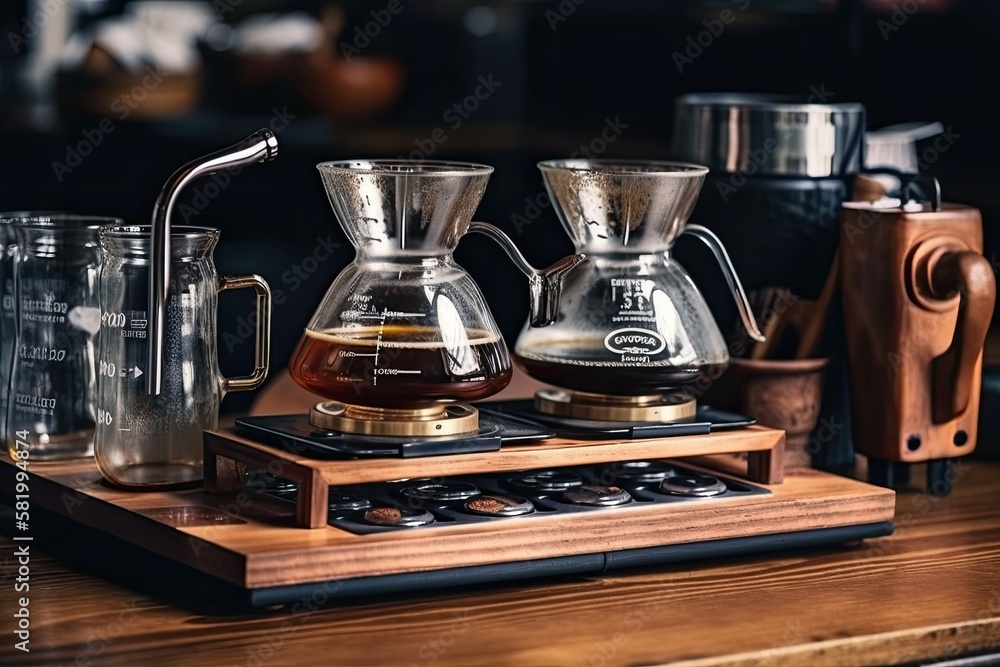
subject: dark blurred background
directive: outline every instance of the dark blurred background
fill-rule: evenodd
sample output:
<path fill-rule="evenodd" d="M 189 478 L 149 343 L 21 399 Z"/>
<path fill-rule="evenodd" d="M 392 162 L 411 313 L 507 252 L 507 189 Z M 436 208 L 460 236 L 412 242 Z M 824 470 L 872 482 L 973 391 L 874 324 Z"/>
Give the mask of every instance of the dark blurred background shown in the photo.
<path fill-rule="evenodd" d="M 612 127 L 613 141 L 592 144 L 601 157 L 669 158 L 673 96 L 698 91 L 783 92 L 834 102 L 863 102 L 870 130 L 910 121 L 939 121 L 955 139 L 926 169 L 941 180 L 946 200 L 976 205 L 984 213 L 987 257 L 996 257 L 1000 194 L 990 147 L 997 147 L 997 67 L 998 4 L 984 0 L 720 0 L 709 2 L 565 0 L 490 2 L 391 0 L 370 2 L 230 0 L 203 2 L 126 2 L 122 0 L 6 0 L 0 7 L 0 210 L 55 209 L 120 216 L 133 223 L 148 223 L 158 190 L 179 165 L 270 125 L 279 135 L 280 155 L 273 163 L 246 169 L 223 182 L 202 181 L 188 191 L 178 224 L 208 225 L 223 230 L 215 262 L 223 273 L 260 272 L 280 294 L 274 309 L 272 376 L 281 373 L 306 323 L 334 276 L 354 256 L 328 206 L 314 164 L 331 159 L 393 157 L 470 160 L 496 167 L 477 217 L 507 229 L 535 265 L 547 265 L 572 249 L 551 211 L 530 202 L 544 192 L 535 162 L 573 154 Z M 512 345 L 527 313 L 525 280 L 489 240 L 474 236 L 464 239 L 456 256 L 479 283 L 508 342 Z M 230 375 L 248 368 L 253 344 L 238 335 L 253 306 L 240 295 L 225 295 L 220 312 L 220 363 Z M 243 409 L 253 397 L 235 394 L 224 403 L 228 410 Z M 718 34 L 705 33 L 726 11 L 733 17 Z"/>

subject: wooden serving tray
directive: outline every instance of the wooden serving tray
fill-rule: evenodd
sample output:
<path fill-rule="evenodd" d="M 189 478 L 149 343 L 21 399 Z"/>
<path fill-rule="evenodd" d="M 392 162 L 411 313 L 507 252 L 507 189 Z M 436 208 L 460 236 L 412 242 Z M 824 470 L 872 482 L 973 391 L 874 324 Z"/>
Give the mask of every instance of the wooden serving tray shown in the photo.
<path fill-rule="evenodd" d="M 866 483 L 813 470 L 787 470 L 783 484 L 761 486 L 771 492 L 744 497 L 691 499 L 676 503 L 642 504 L 572 513 L 410 529 L 360 535 L 327 525 L 310 531 L 299 528 L 294 504 L 248 489 L 213 496 L 203 489 L 155 492 L 126 492 L 106 486 L 92 460 L 30 465 L 31 506 L 62 517 L 95 536 L 108 535 L 239 588 L 260 604 L 297 594 L 309 585 L 342 585 L 373 580 L 387 587 L 408 577 L 431 581 L 450 572 L 468 573 L 494 565 L 478 581 L 538 576 L 550 564 L 593 556 L 593 562 L 578 561 L 577 571 L 599 571 L 636 554 L 647 563 L 735 552 L 712 550 L 712 545 L 745 544 L 756 538 L 777 537 L 752 550 L 787 548 L 797 535 L 818 535 L 820 544 L 891 532 L 896 493 Z M 604 446 L 562 446 L 555 450 L 534 447 L 534 459 L 526 450 L 478 455 L 478 470 L 571 464 L 571 457 L 605 460 Z M 335 481 L 382 478 L 402 465 L 429 473 L 469 471 L 474 466 L 463 460 L 449 462 L 442 459 L 343 462 Z M 646 456 L 654 441 L 623 443 L 614 461 Z M 9 460 L 0 464 L 0 490 L 13 495 L 15 466 Z M 663 557 L 654 548 L 706 547 L 703 551 L 687 549 L 686 555 Z M 384 465 L 382 474 L 363 472 Z M 862 532 L 839 531 L 847 527 L 865 528 Z"/>
<path fill-rule="evenodd" d="M 295 520 L 299 526 L 317 529 L 328 525 L 328 486 L 368 483 L 419 477 L 439 477 L 490 472 L 500 472 L 652 459 L 688 457 L 735 453 L 746 453 L 746 479 L 766 484 L 778 484 L 782 482 L 785 435 L 783 431 L 757 425 L 707 434 L 631 440 L 575 440 L 553 438 L 537 443 L 505 446 L 495 452 L 425 457 L 346 460 L 316 460 L 250 439 L 232 429 L 205 432 L 205 489 L 210 494 L 237 492 L 242 489 L 245 469 L 265 471 L 297 482 L 299 489 Z"/>

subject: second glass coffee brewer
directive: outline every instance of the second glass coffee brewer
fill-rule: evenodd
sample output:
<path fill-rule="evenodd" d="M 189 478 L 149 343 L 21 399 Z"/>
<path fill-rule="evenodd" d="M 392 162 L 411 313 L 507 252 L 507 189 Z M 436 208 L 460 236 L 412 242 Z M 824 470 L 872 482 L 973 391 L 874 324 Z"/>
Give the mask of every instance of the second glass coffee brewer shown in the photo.
<path fill-rule="evenodd" d="M 539 163 L 547 192 L 562 225 L 578 251 L 543 272 L 531 268 L 508 237 L 490 225 L 473 223 L 470 230 L 488 234 L 502 245 L 518 266 L 530 277 L 531 314 L 515 345 L 515 360 L 532 377 L 564 389 L 548 389 L 537 392 L 534 409 L 543 414 L 582 420 L 629 422 L 671 422 L 695 418 L 699 383 L 716 378 L 729 365 L 729 351 L 706 301 L 686 271 L 670 256 L 674 240 L 683 233 L 692 234 L 709 246 L 721 266 L 749 334 L 756 340 L 763 340 L 739 280 L 719 239 L 707 228 L 687 224 L 708 168 L 692 164 L 650 161 L 556 160 Z"/>

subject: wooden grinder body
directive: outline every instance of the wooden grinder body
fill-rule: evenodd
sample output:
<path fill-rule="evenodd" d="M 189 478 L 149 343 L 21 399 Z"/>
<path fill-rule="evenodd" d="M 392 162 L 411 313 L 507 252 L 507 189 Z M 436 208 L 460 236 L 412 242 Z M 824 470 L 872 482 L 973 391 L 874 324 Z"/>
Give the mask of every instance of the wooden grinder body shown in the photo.
<path fill-rule="evenodd" d="M 939 210 L 906 211 L 900 208 L 880 209 L 865 203 L 846 203 L 842 209 L 840 247 L 842 293 L 850 373 L 855 449 L 860 453 L 887 461 L 912 462 L 952 458 L 973 452 L 976 441 L 984 339 L 994 308 L 996 287 L 990 263 L 983 257 L 982 218 L 975 208 L 946 204 Z"/>

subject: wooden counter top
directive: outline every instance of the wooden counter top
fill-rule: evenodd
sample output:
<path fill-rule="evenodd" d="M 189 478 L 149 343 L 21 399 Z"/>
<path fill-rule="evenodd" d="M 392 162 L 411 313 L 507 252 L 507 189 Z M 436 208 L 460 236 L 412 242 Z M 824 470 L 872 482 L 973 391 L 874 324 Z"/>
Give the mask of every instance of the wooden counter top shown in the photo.
<path fill-rule="evenodd" d="M 48 557 L 35 543 L 30 546 L 30 654 L 14 650 L 13 615 L 17 569 L 14 541 L 0 536 L 0 665 L 334 665 L 591 666 L 679 664 L 687 666 L 800 665 L 812 667 L 903 664 L 1000 650 L 1000 463 L 961 463 L 951 497 L 940 499 L 913 492 L 898 495 L 896 534 L 854 547 L 823 548 L 616 572 L 612 575 L 507 585 L 375 600 L 312 611 L 305 607 L 252 614 L 205 615 L 117 586 Z M 10 532 L 14 519 L 5 513 L 3 531 Z"/>

